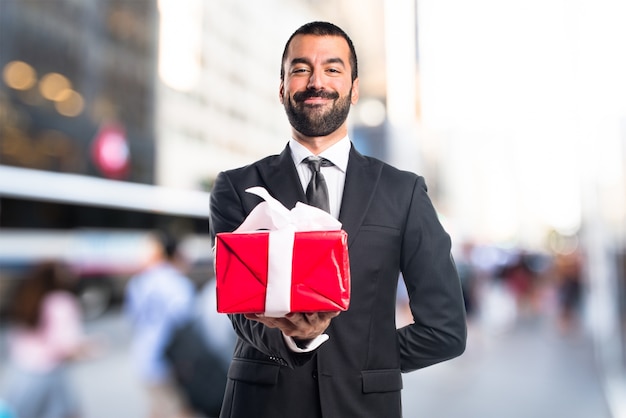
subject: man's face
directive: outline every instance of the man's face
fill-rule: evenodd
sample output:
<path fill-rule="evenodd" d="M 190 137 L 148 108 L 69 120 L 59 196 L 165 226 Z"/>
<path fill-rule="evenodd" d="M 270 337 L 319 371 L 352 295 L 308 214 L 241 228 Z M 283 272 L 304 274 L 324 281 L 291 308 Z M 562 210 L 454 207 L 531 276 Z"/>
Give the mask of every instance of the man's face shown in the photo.
<path fill-rule="evenodd" d="M 326 136 L 338 130 L 346 121 L 351 104 L 356 104 L 358 97 L 358 79 L 353 83 L 351 79 L 350 52 L 347 43 L 342 37 L 330 36 L 299 35 L 293 38 L 289 46 L 285 62 L 285 75 L 280 86 L 280 98 L 291 124 L 296 131 L 307 137 L 317 137 Z"/>

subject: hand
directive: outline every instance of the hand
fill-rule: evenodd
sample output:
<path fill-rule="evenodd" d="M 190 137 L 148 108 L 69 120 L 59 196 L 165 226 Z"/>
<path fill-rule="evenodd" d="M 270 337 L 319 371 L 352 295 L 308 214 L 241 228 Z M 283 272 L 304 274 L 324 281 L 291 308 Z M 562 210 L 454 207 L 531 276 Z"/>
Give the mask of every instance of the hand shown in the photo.
<path fill-rule="evenodd" d="M 262 314 L 245 314 L 245 318 L 262 323 L 268 327 L 273 328 L 279 328 L 284 335 L 301 340 L 311 340 L 322 334 L 328 328 L 331 320 L 339 314 L 338 312 L 293 313 L 293 312 L 279 318 L 269 317 Z"/>

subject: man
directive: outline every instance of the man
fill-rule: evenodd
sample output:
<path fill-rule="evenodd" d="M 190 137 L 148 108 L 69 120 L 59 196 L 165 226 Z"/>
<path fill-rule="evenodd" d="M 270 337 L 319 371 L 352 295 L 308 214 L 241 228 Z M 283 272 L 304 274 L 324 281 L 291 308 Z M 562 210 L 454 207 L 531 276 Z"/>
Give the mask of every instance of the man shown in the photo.
<path fill-rule="evenodd" d="M 245 191 L 248 187 L 261 186 L 289 209 L 299 201 L 307 203 L 305 191 L 313 174 L 305 159 L 311 155 L 327 158 L 334 165 L 320 169 L 327 182 L 330 213 L 339 219 L 347 232 L 351 274 L 351 299 L 349 309 L 341 314 L 324 312 L 308 314 L 291 313 L 281 318 L 269 318 L 261 314 L 232 315 L 231 320 L 239 337 L 231 365 L 221 417 L 315 418 L 320 417 L 401 417 L 401 374 L 459 356 L 465 350 L 466 326 L 460 282 L 450 254 L 450 238 L 440 224 L 427 194 L 424 179 L 412 173 L 400 171 L 380 161 L 358 154 L 349 140 L 346 120 L 350 106 L 358 102 L 359 86 L 356 54 L 351 40 L 343 30 L 327 22 L 312 22 L 301 27 L 290 37 L 283 53 L 279 94 L 292 128 L 292 137 L 282 154 L 268 157 L 248 166 L 218 174 L 211 196 L 211 233 L 228 232 L 236 229 L 261 199 Z M 414 324 L 395 330 L 396 291 L 400 271 L 406 283 Z"/>
<path fill-rule="evenodd" d="M 191 417 L 192 414 L 175 380 L 165 355 L 165 350 L 173 331 L 191 316 L 195 294 L 194 284 L 181 272 L 182 262 L 181 255 L 178 251 L 178 241 L 166 234 L 154 234 L 149 237 L 146 263 L 142 271 L 130 279 L 125 294 L 125 312 L 133 329 L 132 355 L 139 377 L 147 388 L 149 404 L 148 416 L 152 418 Z"/>

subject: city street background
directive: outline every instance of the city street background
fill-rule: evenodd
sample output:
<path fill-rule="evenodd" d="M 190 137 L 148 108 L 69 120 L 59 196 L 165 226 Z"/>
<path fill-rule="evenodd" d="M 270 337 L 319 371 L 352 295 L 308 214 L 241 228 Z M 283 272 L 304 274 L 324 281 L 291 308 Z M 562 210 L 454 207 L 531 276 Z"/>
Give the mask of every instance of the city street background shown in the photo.
<path fill-rule="evenodd" d="M 570 335 L 562 335 L 555 326 L 554 317 L 542 316 L 533 318 L 520 319 L 509 328 L 489 331 L 477 324 L 470 325 L 467 351 L 464 355 L 454 360 L 404 375 L 403 409 L 405 418 L 552 418 L 556 417 L 579 418 L 611 418 L 604 394 L 589 335 L 580 330 Z M 89 322 L 87 328 L 89 334 L 103 336 L 108 346 L 97 359 L 81 361 L 72 367 L 72 381 L 76 385 L 85 413 L 83 418 L 139 418 L 145 416 L 146 408 L 145 394 L 133 371 L 129 355 L 130 328 L 117 309 L 100 318 Z M 6 349 L 2 335 L 0 365 L 4 360 Z"/>
<path fill-rule="evenodd" d="M 217 174 L 281 151 L 290 137 L 289 125 L 278 98 L 280 57 L 287 38 L 301 23 L 324 19 L 340 25 L 353 39 L 359 60 L 359 103 L 351 108 L 349 137 L 358 151 L 423 176 L 434 205 L 452 241 L 470 312 L 468 351 L 460 358 L 404 376 L 404 409 L 408 418 L 561 418 L 626 418 L 626 76 L 626 3 L 622 0 L 422 0 L 410 1 L 388 0 L 0 0 L 0 317 L 25 270 L 45 258 L 66 262 L 78 276 L 77 287 L 89 334 L 102 334 L 107 346 L 100 357 L 73 365 L 72 372 L 88 418 L 144 418 L 146 399 L 129 359 L 130 330 L 118 311 L 127 280 L 143 266 L 148 232 L 161 229 L 183 238 L 192 281 L 199 286 L 211 277 L 213 268 L 208 226 L 210 192 Z M 6 370 L 6 323 L 0 321 L 0 378 Z"/>

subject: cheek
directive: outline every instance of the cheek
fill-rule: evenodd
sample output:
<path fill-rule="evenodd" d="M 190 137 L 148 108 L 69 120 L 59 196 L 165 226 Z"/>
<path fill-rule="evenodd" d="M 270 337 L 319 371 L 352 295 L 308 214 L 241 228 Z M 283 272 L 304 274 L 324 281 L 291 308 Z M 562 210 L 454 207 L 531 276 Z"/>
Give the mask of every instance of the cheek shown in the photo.
<path fill-rule="evenodd" d="M 296 92 L 306 90 L 308 85 L 308 80 L 304 77 L 296 77 L 289 79 L 285 82 L 284 86 L 284 90 L 288 96 L 292 96 Z"/>
<path fill-rule="evenodd" d="M 291 84 L 285 88 L 281 91 L 281 103 L 285 103 L 291 100 L 292 100 L 293 96 L 298 90 Z"/>

